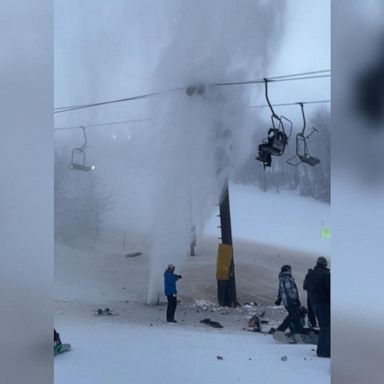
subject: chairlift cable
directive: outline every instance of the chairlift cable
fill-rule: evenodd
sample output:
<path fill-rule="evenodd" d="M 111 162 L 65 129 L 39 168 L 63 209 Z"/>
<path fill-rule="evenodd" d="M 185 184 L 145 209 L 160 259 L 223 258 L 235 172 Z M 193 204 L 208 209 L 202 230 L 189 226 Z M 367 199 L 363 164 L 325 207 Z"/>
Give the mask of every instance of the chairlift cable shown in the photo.
<path fill-rule="evenodd" d="M 79 129 L 83 126 L 83 127 L 90 128 L 102 126 L 117 125 L 138 122 L 154 120 L 151 118 L 144 118 L 140 119 L 135 119 L 119 121 L 105 122 L 103 123 L 87 124 L 72 126 L 56 128 L 52 130 L 57 131 Z M 313 101 L 301 102 L 304 104 L 328 103 L 332 101 L 329 99 L 326 100 L 317 100 Z M 294 103 L 290 103 L 272 104 L 272 106 L 288 106 L 299 105 L 299 101 Z M 249 108 L 265 108 L 270 107 L 266 104 L 264 105 L 253 105 L 247 107 Z"/>
<path fill-rule="evenodd" d="M 289 81 L 301 80 L 310 79 L 324 78 L 328 78 L 331 77 L 331 74 L 326 74 L 322 75 L 306 76 L 299 77 L 285 78 L 283 78 L 274 80 L 272 79 L 271 78 L 270 82 L 274 82 Z"/>
<path fill-rule="evenodd" d="M 289 75 L 285 75 L 279 76 L 269 77 L 270 80 L 286 78 L 287 77 L 293 77 L 307 75 L 311 75 L 323 73 L 332 71 L 329 69 L 326 70 L 321 70 L 308 72 L 302 73 L 293 74 Z"/>
<path fill-rule="evenodd" d="M 52 130 L 57 131 L 66 130 L 79 129 L 82 127 L 86 127 L 86 128 L 102 126 L 115 125 L 130 123 L 137 122 L 153 120 L 150 118 L 144 118 L 142 119 L 126 120 L 122 121 L 118 121 L 101 123 L 84 125 L 71 126 L 67 127 L 55 128 Z"/>
<path fill-rule="evenodd" d="M 318 100 L 314 101 L 302 102 L 304 104 L 313 104 L 324 103 L 328 103 L 332 101 L 329 99 L 326 100 Z M 289 106 L 298 105 L 299 103 L 300 102 L 296 102 L 294 103 L 286 103 L 276 104 L 272 104 L 272 106 Z M 266 108 L 270 106 L 267 104 L 263 105 L 251 105 L 247 107 L 249 108 Z"/>
<path fill-rule="evenodd" d="M 175 92 L 186 89 L 186 87 L 181 87 L 172 89 L 156 92 L 120 99 L 106 101 L 102 102 L 61 107 L 54 108 L 54 112 L 55 114 L 99 106 L 135 100 L 142 99 L 163 94 L 168 93 Z M 286 81 L 295 80 L 300 80 L 320 78 L 330 77 L 330 74 L 316 75 L 322 73 L 330 71 L 331 70 L 321 70 L 319 71 L 315 71 L 299 73 L 295 74 L 270 77 L 267 81 L 274 82 Z M 209 84 L 210 85 L 218 86 L 235 85 L 240 85 L 253 84 L 264 83 L 264 79 L 258 79 L 254 80 L 238 82 L 232 82 Z"/>
<path fill-rule="evenodd" d="M 311 79 L 322 78 L 326 78 L 331 76 L 330 74 L 326 74 L 324 75 L 303 76 L 301 77 L 293 77 L 275 78 L 276 79 L 271 78 L 267 78 L 269 82 L 276 82 L 291 81 L 302 80 Z M 264 79 L 255 79 L 257 80 L 253 80 L 238 82 L 232 82 L 220 83 L 212 84 L 218 86 L 238 85 L 257 84 L 264 83 Z"/>
<path fill-rule="evenodd" d="M 137 100 L 159 95 L 162 94 L 174 92 L 178 91 L 183 90 L 186 88 L 184 87 L 180 87 L 182 88 L 177 88 L 163 91 L 155 92 L 141 95 L 125 98 L 107 101 L 89 104 L 61 107 L 55 108 L 54 113 L 59 113 L 76 110 L 93 107 L 105 105 L 122 102 L 129 101 Z"/>

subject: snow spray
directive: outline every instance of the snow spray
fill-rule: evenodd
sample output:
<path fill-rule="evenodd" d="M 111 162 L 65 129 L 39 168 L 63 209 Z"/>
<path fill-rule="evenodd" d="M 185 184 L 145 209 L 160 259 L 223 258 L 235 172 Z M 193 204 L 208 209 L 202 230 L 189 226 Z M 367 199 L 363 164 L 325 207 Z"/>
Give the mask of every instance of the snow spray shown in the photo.
<path fill-rule="evenodd" d="M 247 108 L 249 95 L 263 92 L 262 86 L 219 86 L 214 84 L 258 79 L 270 75 L 267 69 L 273 55 L 277 52 L 282 33 L 286 1 L 255 0 L 196 0 L 192 1 L 164 0 L 160 2 L 117 0 L 114 7 L 102 2 L 78 2 L 73 0 L 59 3 L 54 11 L 60 16 L 55 26 L 57 42 L 55 80 L 62 91 L 57 98 L 58 105 L 82 104 L 83 100 L 98 101 L 179 88 L 184 89 L 129 103 L 118 103 L 100 108 L 90 108 L 56 116 L 56 126 L 76 125 L 81 121 L 92 123 L 125 120 L 127 116 L 153 118 L 150 122 L 133 124 L 131 134 L 127 137 L 127 127 L 121 126 L 95 128 L 90 138 L 89 156 L 95 162 L 98 176 L 102 175 L 109 189 L 113 192 L 114 206 L 108 221 L 117 221 L 128 232 L 151 228 L 150 277 L 147 295 L 147 303 L 158 302 L 162 289 L 162 274 L 168 263 L 174 263 L 180 273 L 187 256 L 191 239 L 191 228 L 195 226 L 198 237 L 205 222 L 220 201 L 220 194 L 233 169 L 245 158 L 254 157 L 256 149 L 252 145 L 252 138 L 256 128 L 254 111 L 249 117 Z M 89 17 L 89 5 L 92 4 L 92 14 L 99 17 L 98 22 Z"/>
<path fill-rule="evenodd" d="M 191 2 L 165 1 L 164 34 L 170 41 L 162 52 L 153 79 L 153 87 L 160 90 L 187 87 L 153 99 L 151 109 L 157 113 L 148 145 L 154 172 L 152 190 L 152 226 L 151 267 L 147 298 L 147 304 L 157 303 L 162 293 L 162 275 L 168 263 L 174 264 L 180 273 L 187 257 L 191 238 L 191 229 L 194 224 L 199 234 L 205 221 L 220 201 L 220 195 L 236 164 L 245 156 L 253 156 L 249 144 L 253 126 L 249 127 L 246 108 L 250 89 L 236 86 L 221 86 L 217 83 L 240 81 L 264 76 L 267 72 L 267 66 L 274 51 L 282 28 L 282 15 L 285 9 L 285 2 L 263 1 L 209 1 L 199 0 Z"/>

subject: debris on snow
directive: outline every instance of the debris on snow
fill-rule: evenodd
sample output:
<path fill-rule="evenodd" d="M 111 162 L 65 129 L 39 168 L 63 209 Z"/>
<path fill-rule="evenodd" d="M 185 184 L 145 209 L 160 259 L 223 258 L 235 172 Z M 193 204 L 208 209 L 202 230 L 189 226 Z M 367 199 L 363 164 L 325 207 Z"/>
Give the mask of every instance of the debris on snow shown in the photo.
<path fill-rule="evenodd" d="M 132 252 L 134 253 L 129 253 L 124 256 L 130 258 L 140 256 L 142 255 L 142 252 Z"/>
<path fill-rule="evenodd" d="M 115 313 L 108 308 L 103 309 L 99 308 L 100 309 L 94 310 L 96 316 L 116 316 L 119 315 Z"/>
<path fill-rule="evenodd" d="M 223 326 L 219 323 L 215 321 L 213 321 L 208 318 L 201 320 L 200 323 L 203 323 L 215 328 L 223 328 Z"/>
<path fill-rule="evenodd" d="M 216 304 L 210 301 L 206 300 L 195 300 L 195 302 L 193 305 L 193 307 L 198 308 L 204 310 L 210 309 L 216 307 Z"/>

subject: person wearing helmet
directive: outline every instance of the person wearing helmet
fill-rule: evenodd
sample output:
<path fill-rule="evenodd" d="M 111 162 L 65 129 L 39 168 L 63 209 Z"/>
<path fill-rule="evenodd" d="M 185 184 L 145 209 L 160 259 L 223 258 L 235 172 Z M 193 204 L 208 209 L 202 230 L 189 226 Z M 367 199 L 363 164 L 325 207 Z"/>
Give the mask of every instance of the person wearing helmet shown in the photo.
<path fill-rule="evenodd" d="M 169 264 L 164 274 L 164 293 L 167 298 L 168 302 L 166 316 L 167 323 L 168 322 L 176 323 L 177 322 L 174 318 L 175 313 L 177 304 L 177 298 L 176 281 L 183 277 L 174 273 L 176 267 L 172 264 Z"/>

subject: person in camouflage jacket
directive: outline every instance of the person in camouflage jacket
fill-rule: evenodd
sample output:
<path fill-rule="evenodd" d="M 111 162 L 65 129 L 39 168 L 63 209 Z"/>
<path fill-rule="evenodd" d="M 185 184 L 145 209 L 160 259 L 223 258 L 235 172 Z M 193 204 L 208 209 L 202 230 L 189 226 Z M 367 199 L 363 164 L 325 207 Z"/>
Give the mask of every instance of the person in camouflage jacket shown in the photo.
<path fill-rule="evenodd" d="M 300 312 L 301 304 L 299 298 L 298 290 L 294 279 L 292 276 L 292 269 L 290 265 L 284 265 L 281 269 L 279 276 L 279 284 L 278 297 L 275 303 L 276 305 L 280 305 L 282 302 L 288 313 L 286 317 L 277 329 L 277 331 L 285 331 L 289 327 L 292 333 L 299 333 L 302 331 L 303 325 L 302 317 Z"/>

